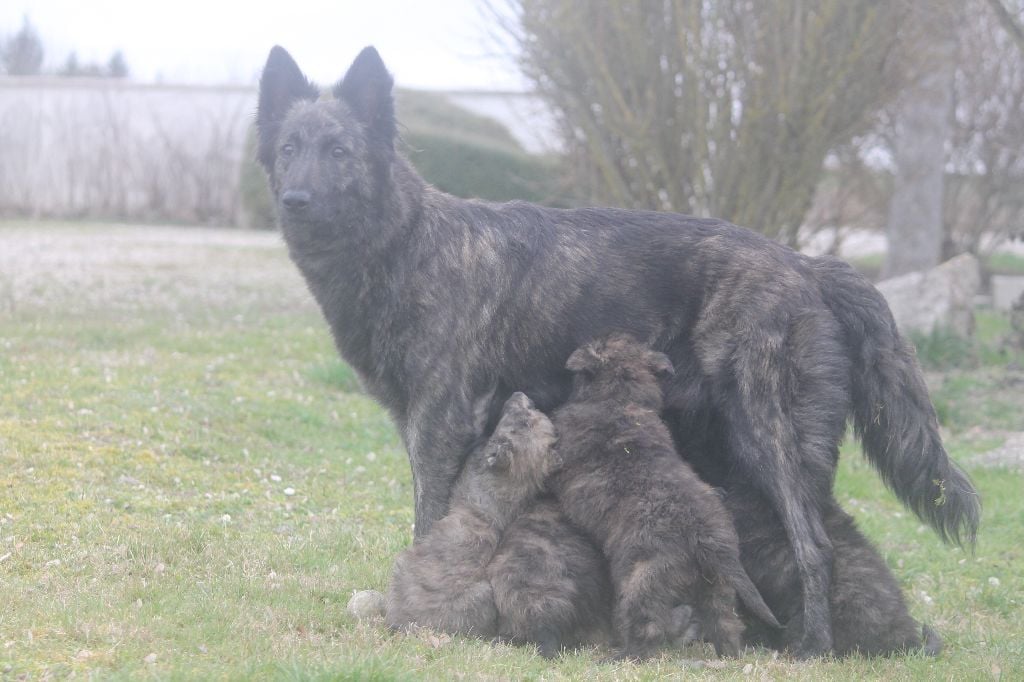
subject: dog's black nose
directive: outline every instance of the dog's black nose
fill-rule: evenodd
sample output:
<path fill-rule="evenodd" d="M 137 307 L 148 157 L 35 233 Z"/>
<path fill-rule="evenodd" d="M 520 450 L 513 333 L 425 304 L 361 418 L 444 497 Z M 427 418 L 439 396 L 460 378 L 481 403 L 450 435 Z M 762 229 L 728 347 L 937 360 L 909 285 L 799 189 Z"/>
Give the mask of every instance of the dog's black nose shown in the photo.
<path fill-rule="evenodd" d="M 300 190 L 288 190 L 283 193 L 282 200 L 287 209 L 294 211 L 303 210 L 310 204 L 311 197 L 309 192 Z"/>

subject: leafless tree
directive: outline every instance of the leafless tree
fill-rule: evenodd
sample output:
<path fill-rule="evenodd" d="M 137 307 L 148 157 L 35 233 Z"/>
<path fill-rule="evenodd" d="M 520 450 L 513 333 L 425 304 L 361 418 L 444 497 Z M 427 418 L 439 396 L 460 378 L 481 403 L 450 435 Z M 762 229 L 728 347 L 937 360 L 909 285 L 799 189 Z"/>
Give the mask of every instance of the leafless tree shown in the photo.
<path fill-rule="evenodd" d="M 988 11 L 992 3 L 974 1 L 970 6 L 974 19 L 960 28 L 955 96 L 956 102 L 953 134 L 949 164 L 950 176 L 945 198 L 945 233 L 947 237 L 947 256 L 966 251 L 982 253 L 1007 236 L 1024 234 L 1024 50 L 1019 49 L 1012 35 L 999 29 L 1003 22 L 998 14 Z M 1024 3 L 1019 3 L 1011 18 L 1020 25 L 1024 16 Z"/>
<path fill-rule="evenodd" d="M 892 277 L 937 266 L 941 261 L 943 237 L 943 210 L 946 146 L 952 135 L 957 36 L 962 10 L 959 0 L 919 0 L 911 4 L 912 14 L 902 38 L 904 68 L 909 75 L 909 86 L 902 92 L 895 118 L 893 149 L 895 172 L 892 197 L 889 205 L 888 226 L 889 248 L 881 276 Z"/>
<path fill-rule="evenodd" d="M 42 42 L 38 33 L 30 22 L 28 17 L 24 15 L 22 27 L 19 32 L 4 42 L 0 51 L 0 63 L 7 74 L 16 76 L 35 75 L 40 73 L 43 61 L 44 52 Z"/>
<path fill-rule="evenodd" d="M 751 2 L 744 0 L 625 0 L 611 4 L 573 0 L 512 0 L 512 17 L 507 26 L 518 46 L 523 70 L 559 116 L 576 183 L 589 201 L 719 216 L 792 243 L 814 197 L 826 155 L 869 126 L 872 114 L 893 96 L 894 53 L 906 12 L 905 3 L 843 0 Z"/>
<path fill-rule="evenodd" d="M 1014 42 L 1020 51 L 1024 53 L 1024 21 L 1020 16 L 1023 8 L 1019 0 L 1008 0 L 1004 4 L 1003 0 L 986 0 L 1000 25 Z"/>

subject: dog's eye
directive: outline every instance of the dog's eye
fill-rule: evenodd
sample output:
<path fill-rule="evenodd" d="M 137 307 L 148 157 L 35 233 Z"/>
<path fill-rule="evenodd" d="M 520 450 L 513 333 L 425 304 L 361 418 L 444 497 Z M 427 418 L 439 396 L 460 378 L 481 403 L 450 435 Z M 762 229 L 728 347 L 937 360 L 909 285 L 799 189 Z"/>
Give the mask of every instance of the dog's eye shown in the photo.
<path fill-rule="evenodd" d="M 344 148 L 340 146 L 336 146 L 332 148 L 331 153 L 332 157 L 336 159 L 341 159 L 347 154 Z"/>
<path fill-rule="evenodd" d="M 281 147 L 280 152 L 281 156 L 287 157 L 291 156 L 294 152 L 295 148 L 293 144 L 287 143 Z"/>

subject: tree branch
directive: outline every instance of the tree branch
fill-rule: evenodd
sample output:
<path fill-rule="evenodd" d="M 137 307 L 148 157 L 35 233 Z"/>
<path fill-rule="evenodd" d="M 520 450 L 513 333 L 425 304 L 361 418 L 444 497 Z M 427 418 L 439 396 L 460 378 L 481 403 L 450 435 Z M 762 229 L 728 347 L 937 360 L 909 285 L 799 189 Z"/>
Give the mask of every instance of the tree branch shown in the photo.
<path fill-rule="evenodd" d="M 1002 0 L 987 0 L 988 4 L 995 14 L 1001 26 L 1010 36 L 1014 41 L 1019 50 L 1024 53 L 1024 28 L 1005 5 L 1003 4 Z"/>

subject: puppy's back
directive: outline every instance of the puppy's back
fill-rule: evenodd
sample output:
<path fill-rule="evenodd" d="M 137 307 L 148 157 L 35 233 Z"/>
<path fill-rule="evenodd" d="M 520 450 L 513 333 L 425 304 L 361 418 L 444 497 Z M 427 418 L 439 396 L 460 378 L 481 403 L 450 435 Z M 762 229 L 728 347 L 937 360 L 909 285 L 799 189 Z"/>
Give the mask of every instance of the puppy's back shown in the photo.
<path fill-rule="evenodd" d="M 612 590 L 603 555 L 594 545 L 569 523 L 553 498 L 542 497 L 506 529 L 497 552 L 488 568 L 488 572 L 499 614 L 499 636 L 518 642 L 532 641 L 538 643 L 542 654 L 551 656 L 559 645 L 598 644 L 606 643 L 609 635 Z"/>
<path fill-rule="evenodd" d="M 454 507 L 449 514 L 437 522 L 428 534 L 403 552 L 396 560 L 386 600 L 386 623 L 390 628 L 428 627 L 445 632 L 490 637 L 497 635 L 497 612 L 492 591 L 486 575 L 486 565 L 498 545 L 499 533 L 491 523 L 464 507 Z"/>

